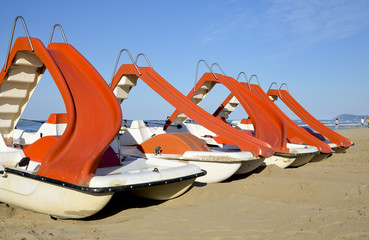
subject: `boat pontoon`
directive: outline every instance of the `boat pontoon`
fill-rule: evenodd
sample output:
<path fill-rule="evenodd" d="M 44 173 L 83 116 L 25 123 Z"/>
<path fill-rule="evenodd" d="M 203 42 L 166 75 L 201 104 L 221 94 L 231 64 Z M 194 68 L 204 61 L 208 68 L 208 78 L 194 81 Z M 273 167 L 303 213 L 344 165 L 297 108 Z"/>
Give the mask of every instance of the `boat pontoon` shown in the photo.
<path fill-rule="evenodd" d="M 199 107 L 188 99 L 162 77 L 152 68 L 150 63 L 144 54 L 139 54 L 134 61 L 128 50 L 124 49 L 120 51 L 113 73 L 112 81 L 110 85 L 115 95 L 120 103 L 127 99 L 130 91 L 137 84 L 137 80 L 141 79 L 153 90 L 174 107 L 184 113 L 199 124 L 229 141 L 233 141 L 237 143 L 238 149 L 234 150 L 222 148 L 212 149 L 192 135 L 187 132 L 181 131 L 167 131 L 161 127 L 160 129 L 147 127 L 142 121 L 134 121 L 130 127 L 125 130 L 122 136 L 125 140 L 120 140 L 116 145 L 116 151 L 121 151 L 123 155 L 132 154 L 144 155 L 146 157 L 152 157 L 170 159 L 180 158 L 182 160 L 198 166 L 207 171 L 207 175 L 196 180 L 207 183 L 224 181 L 235 173 L 245 173 L 253 170 L 263 163 L 264 158 L 272 155 L 273 151 L 268 144 L 253 137 L 245 133 L 240 132 L 225 123 L 220 121 Z M 174 147 L 172 139 L 180 139 L 184 143 L 188 142 L 197 143 L 201 148 L 192 148 L 193 143 L 184 148 Z M 131 59 L 132 64 L 124 64 L 116 71 L 120 56 L 125 51 Z M 144 56 L 148 63 L 149 67 L 141 67 L 137 66 L 137 61 L 140 56 Z"/>
<path fill-rule="evenodd" d="M 352 141 L 332 130 L 319 121 L 314 117 L 299 104 L 292 96 L 289 92 L 288 88 L 286 83 L 283 83 L 279 88 L 275 89 L 269 88 L 267 94 L 271 100 L 275 101 L 281 99 L 286 106 L 290 109 L 304 122 L 310 127 L 305 129 L 313 136 L 327 143 L 335 153 L 344 153 L 350 147 L 354 145 Z M 285 86 L 287 90 L 280 89 Z"/>
<path fill-rule="evenodd" d="M 0 140 L 0 201 L 12 205 L 62 218 L 83 218 L 93 215 L 104 207 L 116 191 L 131 191 L 143 197 L 162 200 L 177 196 L 187 190 L 198 176 L 202 176 L 204 172 L 199 167 L 178 161 L 163 162 L 159 159 L 127 158 L 123 165 L 110 146 L 121 126 L 122 116 L 120 107 L 105 81 L 95 69 L 77 50 L 67 43 L 51 43 L 51 38 L 47 49 L 39 39 L 29 37 L 23 17 L 17 17 L 14 23 L 5 64 L 0 74 L 0 131 L 2 136 Z M 62 96 L 67 112 L 67 117 L 61 117 L 54 122 L 64 122 L 66 125 L 62 135 L 51 133 L 50 135 L 36 136 L 26 144 L 22 144 L 22 136 L 26 138 L 27 133 L 20 133 L 14 142 L 15 128 L 34 91 L 46 69 L 48 70 Z M 18 37 L 12 47 L 14 29 L 19 18 L 23 23 L 27 37 Z"/>
<path fill-rule="evenodd" d="M 223 112 L 233 109 L 235 105 L 241 104 L 248 114 L 254 127 L 252 131 L 238 129 L 239 134 L 247 132 L 250 135 L 269 144 L 274 150 L 274 155 L 265 159 L 265 164 L 275 164 L 282 168 L 289 167 L 295 167 L 303 165 L 310 161 L 315 155 L 319 154 L 319 150 L 313 146 L 293 144 L 287 142 L 286 124 L 284 120 L 276 111 L 263 101 L 256 96 L 253 92 L 241 86 L 239 82 L 232 78 L 225 75 L 223 71 L 216 62 L 210 67 L 204 60 L 200 60 L 197 65 L 195 84 L 186 97 L 198 105 L 206 97 L 216 84 L 221 84 L 227 88 L 234 96 L 228 100 L 229 105 Z M 167 121 L 173 123 L 180 122 L 186 124 L 187 128 L 194 129 L 185 122 L 187 117 L 177 108 Z M 209 141 L 210 137 L 218 143 L 232 145 L 237 148 L 234 140 L 227 142 L 211 133 L 203 135 L 203 131 L 198 131 L 202 139 Z M 204 74 L 197 82 L 198 65 L 203 61 L 209 69 L 210 72 Z M 218 66 L 223 74 L 217 74 L 212 71 L 213 66 Z M 219 116 L 214 114 L 224 121 L 225 119 L 223 115 Z"/>

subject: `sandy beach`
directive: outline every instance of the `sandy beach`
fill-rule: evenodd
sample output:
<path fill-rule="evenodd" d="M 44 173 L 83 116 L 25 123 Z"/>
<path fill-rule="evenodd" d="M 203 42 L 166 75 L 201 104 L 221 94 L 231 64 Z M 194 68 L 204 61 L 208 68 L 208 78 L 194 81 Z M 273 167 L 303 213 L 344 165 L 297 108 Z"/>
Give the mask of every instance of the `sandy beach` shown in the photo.
<path fill-rule="evenodd" d="M 0 203 L 0 239 L 156 239 L 313 239 L 369 239 L 369 128 L 337 130 L 338 132 L 355 142 L 355 146 L 351 148 L 344 154 L 336 154 L 322 162 L 310 163 L 299 168 L 283 169 L 273 166 L 258 169 L 251 174 L 241 176 L 222 183 L 204 185 L 196 184 L 190 191 L 175 199 L 163 202 L 148 201 L 123 194 L 116 195 L 103 210 L 91 218 L 83 220 L 54 220 L 49 216 L 17 208 Z"/>

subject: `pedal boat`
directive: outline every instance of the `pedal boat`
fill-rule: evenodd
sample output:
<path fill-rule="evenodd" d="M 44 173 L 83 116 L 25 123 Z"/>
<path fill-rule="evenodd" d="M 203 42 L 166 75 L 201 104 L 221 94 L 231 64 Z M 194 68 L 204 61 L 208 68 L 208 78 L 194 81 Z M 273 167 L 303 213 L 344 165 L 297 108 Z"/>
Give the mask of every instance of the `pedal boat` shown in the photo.
<path fill-rule="evenodd" d="M 204 60 L 200 60 L 197 65 L 195 85 L 190 91 L 187 96 L 193 103 L 200 104 L 213 88 L 217 84 L 222 84 L 231 92 L 230 97 L 227 98 L 215 112 L 213 116 L 218 117 L 219 121 L 225 122 L 231 112 L 235 110 L 236 106 L 240 104 L 250 116 L 252 121 L 255 126 L 255 130 L 250 131 L 245 129 L 238 129 L 239 133 L 246 133 L 269 144 L 274 151 L 274 155 L 267 157 L 264 161 L 265 165 L 274 164 L 282 168 L 291 167 L 296 167 L 304 165 L 321 152 L 315 146 L 311 146 L 299 144 L 291 144 L 287 142 L 287 138 L 286 123 L 278 113 L 252 92 L 242 86 L 239 82 L 232 78 L 225 75 L 223 71 L 217 63 L 212 64 L 210 68 Z M 182 123 L 186 125 L 186 129 L 191 129 L 191 133 L 203 139 L 205 137 L 214 139 L 213 143 L 208 143 L 213 145 L 217 144 L 225 146 L 229 149 L 236 151 L 238 148 L 234 141 L 225 140 L 213 133 L 208 131 L 200 126 L 196 127 L 198 131 L 192 131 L 196 128 L 191 127 L 189 123 L 185 123 L 187 116 L 182 113 L 177 109 L 166 121 L 172 123 Z M 198 66 L 201 61 L 205 63 L 210 72 L 206 73 L 197 81 Z M 223 74 L 215 74 L 212 69 L 215 65 L 219 67 Z"/>
<path fill-rule="evenodd" d="M 114 152 L 109 146 L 119 131 L 122 120 L 122 115 L 120 107 L 105 81 L 89 62 L 74 48 L 67 43 L 52 43 L 46 48 L 41 41 L 35 38 L 30 38 L 22 17 L 17 17 L 14 22 L 11 38 L 5 64 L 0 73 L 0 130 L 1 134 L 0 143 L 0 201 L 8 204 L 60 218 L 84 218 L 92 215 L 101 210 L 109 201 L 115 192 L 129 191 L 147 198 L 164 200 L 178 196 L 189 188 L 196 178 L 206 173 L 198 167 L 177 161 L 165 162 L 155 159 L 130 158 L 122 164 Z M 28 145 L 19 144 L 20 140 L 13 146 L 14 130 L 36 87 L 46 69 L 48 69 L 62 96 L 67 113 L 65 130 L 62 135 L 45 136 L 41 135 Z M 23 22 L 27 37 L 18 37 L 11 49 L 15 25 L 20 18 Z"/>
<path fill-rule="evenodd" d="M 289 153 L 278 152 L 274 152 L 273 156 L 268 157 L 263 160 L 262 164 L 267 165 L 274 164 L 281 168 L 292 167 L 298 167 L 303 165 L 311 161 L 319 151 L 316 147 L 312 146 L 297 144 L 287 143 L 286 145 L 289 150 Z M 207 129 L 197 124 L 191 123 L 177 123 L 177 126 L 180 126 L 180 129 L 186 129 L 192 134 L 199 137 L 201 139 L 206 142 L 209 147 L 214 151 L 220 150 L 221 151 L 236 152 L 240 150 L 237 145 L 230 143 L 224 144 L 225 140 L 218 137 L 218 136 Z M 242 130 L 246 130 L 250 135 L 253 135 L 253 131 L 250 130 L 250 125 L 247 129 L 243 124 L 234 124 L 238 121 L 232 121 L 231 125 L 238 129 Z M 246 173 L 241 169 L 235 174 L 242 174 Z M 246 169 L 252 169 L 253 166 L 246 167 Z M 257 163 L 253 167 L 257 168 Z M 248 163 L 252 164 L 252 162 Z"/>
<path fill-rule="evenodd" d="M 279 99 L 292 111 L 304 122 L 309 126 L 304 128 L 307 132 L 313 136 L 329 145 L 334 153 L 345 153 L 347 149 L 348 149 L 355 144 L 349 139 L 339 134 L 326 126 L 318 120 L 313 116 L 305 109 L 300 104 L 290 93 L 288 87 L 286 83 L 282 83 L 279 88 L 277 84 L 275 84 L 277 87 L 276 89 L 269 88 L 267 94 L 271 100 L 271 101 L 275 102 Z M 282 89 L 285 85 L 286 90 Z"/>
<path fill-rule="evenodd" d="M 117 153 L 119 145 L 122 157 L 129 156 L 162 159 L 172 161 L 177 159 L 199 167 L 208 173 L 204 176 L 200 177 L 196 179 L 197 182 L 208 183 L 222 182 L 235 174 L 245 173 L 256 168 L 262 164 L 264 158 L 260 157 L 254 157 L 250 152 L 237 150 L 236 151 L 226 150 L 219 148 L 209 148 L 205 142 L 186 131 L 165 131 L 157 127 L 147 127 L 142 120 L 134 120 L 129 127 L 122 131 L 119 141 L 114 141 L 111 146 Z"/>
<path fill-rule="evenodd" d="M 188 132 L 178 131 L 167 131 L 163 127 L 160 129 L 151 129 L 144 124 L 142 120 L 134 121 L 130 127 L 124 129 L 122 136 L 122 140 L 113 148 L 117 151 L 121 151 L 123 155 L 128 154 L 130 151 L 139 156 L 172 159 L 178 158 L 189 163 L 196 165 L 207 172 L 206 176 L 197 179 L 196 181 L 207 183 L 220 182 L 230 177 L 236 173 L 245 173 L 253 170 L 262 164 L 265 157 L 272 155 L 273 151 L 268 144 L 252 137 L 246 134 L 240 133 L 230 126 L 222 122 L 218 122 L 215 117 L 205 111 L 192 102 L 170 84 L 153 69 L 147 57 L 143 53 L 138 54 L 134 62 L 128 49 L 122 49 L 118 56 L 111 80 L 110 87 L 120 103 L 127 99 L 132 88 L 136 86 L 138 79 L 140 79 L 170 104 L 190 116 L 193 120 L 214 132 L 223 136 L 223 138 L 236 140 L 239 149 L 231 151 L 219 148 L 215 150 L 210 148 L 196 137 Z M 120 56 L 124 51 L 128 54 L 133 64 L 124 64 L 116 71 Z M 181 143 L 190 142 L 192 144 L 185 144 L 187 148 L 175 148 L 173 144 L 173 138 L 179 139 Z M 149 67 L 139 67 L 136 63 L 140 56 L 145 57 Z"/>

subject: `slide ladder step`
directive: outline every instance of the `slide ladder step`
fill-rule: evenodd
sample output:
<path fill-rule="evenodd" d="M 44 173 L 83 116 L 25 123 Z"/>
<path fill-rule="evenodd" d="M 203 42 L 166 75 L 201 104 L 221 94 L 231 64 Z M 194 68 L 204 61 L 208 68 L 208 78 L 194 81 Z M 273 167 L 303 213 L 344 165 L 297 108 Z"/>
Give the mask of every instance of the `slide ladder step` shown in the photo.
<path fill-rule="evenodd" d="M 16 124 L 23 111 L 24 107 L 28 102 L 44 71 L 43 69 L 44 65 L 42 61 L 33 53 L 28 51 L 18 51 L 15 55 L 0 86 L 0 128 L 3 128 L 2 133 L 6 134 L 10 133 Z"/>
<path fill-rule="evenodd" d="M 113 92 L 114 94 L 120 102 L 128 98 L 129 94 L 129 93 L 134 86 L 136 86 L 138 77 L 134 75 L 124 75 L 126 76 L 122 76 Z"/>
<path fill-rule="evenodd" d="M 125 76 L 121 76 L 123 77 L 121 78 L 117 85 L 120 86 L 136 86 L 137 82 L 137 77 L 133 75 L 129 75 Z"/>
<path fill-rule="evenodd" d="M 20 99 L 7 99 L 5 98 L 1 99 L 0 97 L 0 113 L 17 113 L 19 110 Z"/>
<path fill-rule="evenodd" d="M 13 117 L 14 114 L 8 113 L 1 113 L 0 116 L 0 128 L 7 128 L 11 127 L 12 123 Z"/>
<path fill-rule="evenodd" d="M 0 98 L 13 98 L 19 99 L 27 97 L 28 91 L 28 84 L 21 83 L 17 83 L 3 82 L 0 87 Z"/>
<path fill-rule="evenodd" d="M 31 83 L 35 82 L 36 78 L 38 74 L 37 73 L 38 68 L 36 68 L 32 66 L 24 66 L 16 65 L 12 64 L 8 72 L 8 75 L 6 79 L 7 82 L 14 82 L 27 83 Z"/>
<path fill-rule="evenodd" d="M 27 51 L 18 51 L 13 61 L 13 64 L 21 66 L 29 66 L 37 68 L 43 67 L 43 63 L 42 62 L 36 55 L 32 54 L 31 54 Z"/>
<path fill-rule="evenodd" d="M 235 104 L 237 107 L 238 103 L 239 105 L 240 103 L 236 97 L 234 95 L 229 102 L 229 104 Z"/>

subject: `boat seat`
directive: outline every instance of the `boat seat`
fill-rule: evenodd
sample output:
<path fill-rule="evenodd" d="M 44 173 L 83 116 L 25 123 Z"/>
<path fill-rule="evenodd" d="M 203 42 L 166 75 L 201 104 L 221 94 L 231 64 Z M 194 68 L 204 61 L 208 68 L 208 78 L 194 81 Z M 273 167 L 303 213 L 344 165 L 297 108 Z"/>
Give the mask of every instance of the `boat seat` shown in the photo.
<path fill-rule="evenodd" d="M 60 136 L 47 136 L 40 138 L 32 144 L 30 145 L 26 148 L 24 150 L 25 155 L 31 159 L 33 161 L 39 162 L 41 163 L 48 152 L 55 144 L 58 140 L 59 140 Z"/>
<path fill-rule="evenodd" d="M 131 125 L 129 129 L 128 127 L 124 132 L 121 137 L 121 145 L 138 145 L 150 138 L 152 137 L 153 133 L 145 124 L 142 120 L 134 120 Z"/>
<path fill-rule="evenodd" d="M 16 144 L 23 145 L 29 145 L 33 143 L 39 139 L 40 138 L 46 136 L 61 136 L 64 132 L 67 126 L 67 114 L 63 113 L 65 114 L 50 114 L 50 115 L 47 121 L 41 125 L 37 132 L 27 132 L 23 130 L 17 129 L 14 130 L 14 138 L 13 142 Z"/>
<path fill-rule="evenodd" d="M 0 164 L 5 166 L 6 167 L 14 167 L 18 164 L 21 159 L 25 157 L 25 156 L 24 152 L 20 149 L 9 147 L 5 144 L 3 137 L 0 137 Z"/>

